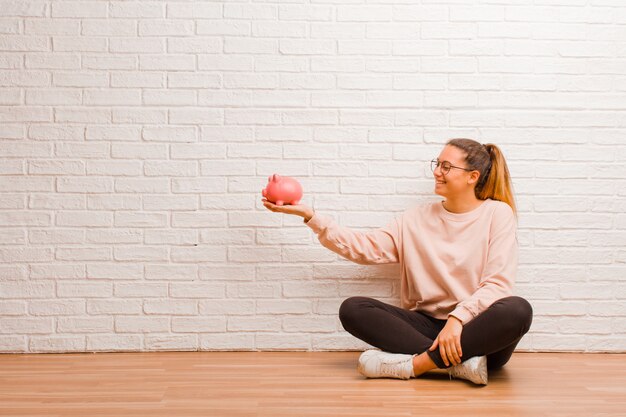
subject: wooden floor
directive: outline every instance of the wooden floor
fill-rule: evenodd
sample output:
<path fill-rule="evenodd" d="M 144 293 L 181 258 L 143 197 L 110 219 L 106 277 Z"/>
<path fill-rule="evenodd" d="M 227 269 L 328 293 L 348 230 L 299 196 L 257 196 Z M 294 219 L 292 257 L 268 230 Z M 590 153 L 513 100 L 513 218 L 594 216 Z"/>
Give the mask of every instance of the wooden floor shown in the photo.
<path fill-rule="evenodd" d="M 626 416 L 626 354 L 520 353 L 516 353 L 504 368 L 490 373 L 488 386 L 476 386 L 464 380 L 449 380 L 448 374 L 438 370 L 408 381 L 389 379 L 365 379 L 355 369 L 359 352 L 165 352 L 159 353 L 37 354 L 0 354 L 0 416 L 169 416 L 206 416 L 215 417 L 244 416 L 293 417 L 316 416 L 394 416 L 551 416 Z"/>

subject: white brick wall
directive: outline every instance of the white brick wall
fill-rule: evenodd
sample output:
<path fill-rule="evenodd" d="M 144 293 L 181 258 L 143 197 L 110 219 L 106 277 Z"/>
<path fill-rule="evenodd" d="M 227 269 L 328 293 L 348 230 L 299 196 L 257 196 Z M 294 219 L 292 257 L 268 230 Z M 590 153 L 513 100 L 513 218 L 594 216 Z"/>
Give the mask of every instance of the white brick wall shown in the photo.
<path fill-rule="evenodd" d="M 617 0 L 568 1 L 450 1 L 394 2 L 385 0 L 281 1 L 122 1 L 0 0 L 0 352 L 102 351 L 106 350 L 357 349 L 367 346 L 343 331 L 336 313 L 343 298 L 363 294 L 397 304 L 399 292 L 397 266 L 361 266 L 347 262 L 321 246 L 299 218 L 270 213 L 260 203 L 260 190 L 273 172 L 299 177 L 305 188 L 305 202 L 349 227 L 366 229 L 381 226 L 406 207 L 435 198 L 426 165 L 447 138 L 465 136 L 500 145 L 509 159 L 519 206 L 521 253 L 517 292 L 532 302 L 536 316 L 519 350 L 626 351 L 626 48 L 626 4 Z"/>

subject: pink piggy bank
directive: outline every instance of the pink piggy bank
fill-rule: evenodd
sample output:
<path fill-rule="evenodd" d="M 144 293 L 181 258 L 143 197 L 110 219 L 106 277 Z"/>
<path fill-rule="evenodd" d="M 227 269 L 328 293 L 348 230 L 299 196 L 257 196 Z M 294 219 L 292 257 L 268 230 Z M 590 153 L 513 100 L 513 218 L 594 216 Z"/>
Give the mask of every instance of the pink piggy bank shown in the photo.
<path fill-rule="evenodd" d="M 287 204 L 290 205 L 297 205 L 302 197 L 302 188 L 299 182 L 294 178 L 285 176 L 281 176 L 277 174 L 274 174 L 268 178 L 268 184 L 262 191 L 262 195 L 269 201 L 279 206 Z"/>

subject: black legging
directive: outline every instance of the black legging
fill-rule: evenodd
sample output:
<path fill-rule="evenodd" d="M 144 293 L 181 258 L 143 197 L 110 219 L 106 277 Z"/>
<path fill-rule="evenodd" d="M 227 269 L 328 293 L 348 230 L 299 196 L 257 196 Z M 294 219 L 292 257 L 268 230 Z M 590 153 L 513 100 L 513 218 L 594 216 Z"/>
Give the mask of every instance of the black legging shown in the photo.
<path fill-rule="evenodd" d="M 417 354 L 426 351 L 438 368 L 447 368 L 440 355 L 439 346 L 433 351 L 428 350 L 446 323 L 445 319 L 437 319 L 420 312 L 407 310 L 367 297 L 350 297 L 343 302 L 339 311 L 339 317 L 346 331 L 373 346 L 390 353 Z M 487 355 L 488 369 L 496 369 L 501 367 L 510 359 L 516 346 L 531 325 L 533 311 L 531 305 L 522 297 L 510 296 L 496 301 L 486 310 L 463 326 L 461 336 L 462 362 L 474 356 Z"/>

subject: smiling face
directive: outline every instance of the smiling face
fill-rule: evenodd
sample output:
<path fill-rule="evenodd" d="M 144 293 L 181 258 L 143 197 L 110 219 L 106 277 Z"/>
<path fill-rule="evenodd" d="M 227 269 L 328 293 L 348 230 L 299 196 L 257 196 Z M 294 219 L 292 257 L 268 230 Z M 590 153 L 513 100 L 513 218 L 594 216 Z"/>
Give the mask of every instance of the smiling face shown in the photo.
<path fill-rule="evenodd" d="M 462 150 L 454 146 L 446 145 L 438 157 L 440 164 L 434 171 L 435 183 L 435 193 L 445 197 L 451 197 L 464 194 L 471 190 L 475 187 L 479 175 L 478 171 L 468 171 L 456 168 L 452 168 L 446 173 L 443 172 L 441 163 L 445 161 L 449 162 L 453 166 L 468 169 L 465 159 L 466 155 Z"/>

